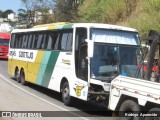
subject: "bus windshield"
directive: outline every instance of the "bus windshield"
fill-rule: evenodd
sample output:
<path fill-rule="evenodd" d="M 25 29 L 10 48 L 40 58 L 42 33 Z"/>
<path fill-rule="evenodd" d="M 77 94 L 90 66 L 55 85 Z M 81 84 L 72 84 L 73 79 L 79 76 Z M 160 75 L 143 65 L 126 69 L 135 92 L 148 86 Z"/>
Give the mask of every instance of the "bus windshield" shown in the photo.
<path fill-rule="evenodd" d="M 138 71 L 138 63 L 140 59 L 139 54 L 139 52 L 137 52 L 141 49 L 137 47 L 133 47 L 115 46 L 107 45 L 95 44 L 94 47 L 94 54 L 92 59 L 91 60 L 91 78 L 101 80 L 106 80 L 110 79 L 111 80 L 115 77 L 120 74 L 124 76 L 132 77 L 136 77 L 136 75 Z"/>
<path fill-rule="evenodd" d="M 95 42 L 101 42 L 105 43 L 118 44 L 133 45 L 140 45 L 138 34 L 137 32 L 121 31 L 123 30 L 119 31 L 121 30 L 112 30 L 102 29 L 92 28 L 91 31 L 91 40 L 93 40 Z"/>
<path fill-rule="evenodd" d="M 0 45 L 3 46 L 8 46 L 9 44 L 9 40 L 3 39 L 0 38 Z"/>

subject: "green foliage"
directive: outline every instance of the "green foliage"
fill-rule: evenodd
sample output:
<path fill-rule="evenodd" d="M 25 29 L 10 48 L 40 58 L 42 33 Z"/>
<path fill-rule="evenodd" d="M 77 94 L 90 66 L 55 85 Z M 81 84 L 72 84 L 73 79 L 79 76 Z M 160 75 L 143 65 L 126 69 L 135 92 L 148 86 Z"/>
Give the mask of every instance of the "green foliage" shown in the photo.
<path fill-rule="evenodd" d="M 13 13 L 14 13 L 14 11 L 10 9 L 9 9 L 5 11 L 1 11 L 0 9 L 0 18 L 8 18 L 8 14 Z"/>
<path fill-rule="evenodd" d="M 87 7 L 83 10 L 79 10 L 83 12 L 81 12 L 79 13 L 81 17 L 79 20 L 85 22 L 94 22 L 111 23 L 116 24 L 117 22 L 122 21 L 134 11 L 136 7 L 136 1 L 138 0 L 95 0 L 91 2 L 91 1 L 91 0 L 86 0 L 86 2 L 83 4 L 89 4 L 91 5 L 86 5 Z"/>
<path fill-rule="evenodd" d="M 129 26 L 136 28 L 139 30 L 140 34 L 141 37 L 145 37 L 148 34 L 149 30 L 156 30 L 160 32 L 160 6 L 159 8 L 160 4 L 160 1 L 158 0 L 145 0 L 141 1 L 141 10 L 139 11 L 137 16 L 133 16 L 131 20 L 126 22 L 128 25 Z M 134 17 L 136 18 L 133 18 Z"/>
<path fill-rule="evenodd" d="M 56 21 L 60 22 L 61 21 L 73 22 L 76 21 L 78 9 L 78 6 L 84 2 L 83 0 L 54 0 L 56 4 L 55 9 L 55 15 Z"/>
<path fill-rule="evenodd" d="M 85 0 L 84 4 L 82 4 L 79 8 L 79 16 L 77 19 L 78 22 L 91 22 L 106 23 L 122 25 L 135 28 L 139 30 L 141 37 L 143 37 L 147 35 L 150 29 L 152 29 L 160 31 L 160 0 Z"/>
<path fill-rule="evenodd" d="M 18 18 L 19 22 L 27 22 L 27 11 L 24 9 L 18 9 Z"/>

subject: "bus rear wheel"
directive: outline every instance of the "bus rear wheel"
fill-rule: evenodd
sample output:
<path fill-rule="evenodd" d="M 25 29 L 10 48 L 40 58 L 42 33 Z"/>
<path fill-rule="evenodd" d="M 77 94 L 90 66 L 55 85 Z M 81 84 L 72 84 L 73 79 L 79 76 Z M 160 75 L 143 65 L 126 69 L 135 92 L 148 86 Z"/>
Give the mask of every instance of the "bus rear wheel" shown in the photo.
<path fill-rule="evenodd" d="M 20 83 L 21 79 L 20 81 L 20 74 L 18 69 L 16 69 L 15 72 L 15 78 L 18 83 Z"/>
<path fill-rule="evenodd" d="M 70 95 L 70 91 L 68 82 L 66 82 L 63 84 L 62 91 L 62 99 L 65 105 L 69 106 L 72 105 L 72 99 L 73 99 Z"/>
<path fill-rule="evenodd" d="M 22 70 L 20 74 L 20 81 L 22 85 L 26 85 L 25 77 L 24 70 Z"/>

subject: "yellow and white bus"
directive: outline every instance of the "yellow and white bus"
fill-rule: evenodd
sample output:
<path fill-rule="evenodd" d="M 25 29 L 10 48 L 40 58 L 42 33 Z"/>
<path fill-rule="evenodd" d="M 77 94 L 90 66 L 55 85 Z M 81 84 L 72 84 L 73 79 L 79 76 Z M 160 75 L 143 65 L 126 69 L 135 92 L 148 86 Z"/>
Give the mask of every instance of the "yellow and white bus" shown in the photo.
<path fill-rule="evenodd" d="M 56 23 L 54 24 L 41 25 L 28 29 L 15 29 L 12 31 L 9 51 L 8 66 L 8 72 L 10 75 L 15 77 L 17 81 L 24 85 L 27 81 L 28 82 L 39 85 L 58 92 L 62 93 L 62 98 L 65 105 L 70 105 L 73 101 L 73 97 L 78 98 L 86 101 L 91 99 L 100 102 L 105 101 L 109 96 L 108 94 L 110 90 L 110 83 L 113 79 L 119 75 L 134 77 L 137 71 L 137 55 L 140 48 L 140 42 L 137 30 L 132 28 L 106 24 L 88 23 Z"/>

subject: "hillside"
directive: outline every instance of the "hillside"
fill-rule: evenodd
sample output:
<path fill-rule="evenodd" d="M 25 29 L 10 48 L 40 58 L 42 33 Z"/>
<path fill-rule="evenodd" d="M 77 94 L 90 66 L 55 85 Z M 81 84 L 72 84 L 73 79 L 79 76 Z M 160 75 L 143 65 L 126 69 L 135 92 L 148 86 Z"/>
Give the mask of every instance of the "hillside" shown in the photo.
<path fill-rule="evenodd" d="M 151 29 L 156 30 L 160 32 L 160 0 L 85 0 L 84 4 L 79 7 L 79 16 L 78 21 L 83 22 L 93 22 L 104 23 L 121 25 L 131 27 L 138 29 L 139 32 L 141 37 L 145 36 L 147 35 L 149 30 Z"/>

